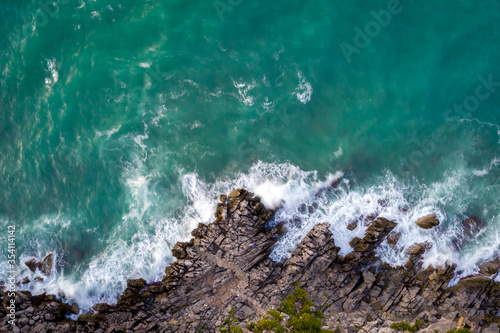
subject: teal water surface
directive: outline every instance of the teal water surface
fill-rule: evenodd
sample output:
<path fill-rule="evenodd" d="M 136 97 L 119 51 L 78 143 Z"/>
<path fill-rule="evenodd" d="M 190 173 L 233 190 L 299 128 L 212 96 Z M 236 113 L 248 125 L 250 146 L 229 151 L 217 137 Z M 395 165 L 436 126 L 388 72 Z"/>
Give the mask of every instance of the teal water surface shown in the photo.
<path fill-rule="evenodd" d="M 128 278 L 145 277 L 151 282 L 160 278 L 164 268 L 172 259 L 170 250 L 178 240 L 185 240 L 198 222 L 211 222 L 218 195 L 242 185 L 261 195 L 268 206 L 284 205 L 274 219 L 287 221 L 289 232 L 280 242 L 273 255 L 276 260 L 284 257 L 315 223 L 330 221 L 337 242 L 347 254 L 349 238 L 363 234 L 365 225 L 349 233 L 344 226 L 356 219 L 376 213 L 398 221 L 402 247 L 426 240 L 435 244 L 426 257 L 426 264 L 456 263 L 465 275 L 477 270 L 477 264 L 500 253 L 500 110 L 500 3 L 496 1 L 350 1 L 257 1 L 99 0 L 20 1 L 4 0 L 0 5 L 0 222 L 5 232 L 8 225 L 17 225 L 16 243 L 20 262 L 20 277 L 33 275 L 22 264 L 27 258 L 56 253 L 56 270 L 41 283 L 30 283 L 23 288 L 63 292 L 86 308 L 99 301 L 114 301 Z M 484 222 L 483 230 L 456 250 L 463 220 L 474 215 Z M 437 213 L 443 224 L 430 232 L 417 229 L 412 222 L 426 213 Z M 394 264 L 404 262 L 404 255 L 382 245 L 380 256 Z M 7 268 L 7 246 L 2 247 L 0 267 Z M 306 215 L 301 207 L 316 202 L 317 210 Z M 320 192 L 340 176 L 338 188 Z"/>

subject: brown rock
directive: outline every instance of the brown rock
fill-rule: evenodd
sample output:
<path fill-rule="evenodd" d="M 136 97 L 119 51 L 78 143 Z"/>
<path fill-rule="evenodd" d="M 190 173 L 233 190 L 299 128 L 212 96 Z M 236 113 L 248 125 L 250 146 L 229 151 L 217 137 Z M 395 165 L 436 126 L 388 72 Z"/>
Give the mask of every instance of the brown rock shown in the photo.
<path fill-rule="evenodd" d="M 101 312 L 105 312 L 109 310 L 111 306 L 105 303 L 99 303 L 91 307 L 96 311 Z M 79 312 L 78 310 L 77 314 Z M 79 311 L 79 308 L 78 309 Z"/>
<path fill-rule="evenodd" d="M 53 265 L 53 253 L 51 253 L 45 257 L 41 262 L 36 258 L 33 258 L 25 262 L 26 266 L 33 272 L 36 272 L 37 267 L 40 271 L 40 272 L 47 276 L 50 276 Z"/>
<path fill-rule="evenodd" d="M 146 281 L 142 278 L 138 278 L 140 279 L 131 279 L 127 280 L 127 288 L 136 289 L 140 289 L 144 287 L 146 283 Z"/>
<path fill-rule="evenodd" d="M 486 276 L 490 276 L 494 275 L 498 273 L 500 268 L 500 258 L 496 258 L 496 259 L 484 263 L 479 266 L 480 272 L 482 274 Z"/>
<path fill-rule="evenodd" d="M 417 220 L 416 223 L 420 228 L 426 229 L 430 229 L 440 224 L 440 222 L 435 214 L 432 214 L 425 216 Z"/>
<path fill-rule="evenodd" d="M 182 259 L 186 257 L 187 255 L 185 249 L 188 244 L 189 243 L 181 242 L 177 242 L 174 247 L 172 251 L 172 255 L 178 259 Z"/>
<path fill-rule="evenodd" d="M 39 259 L 33 258 L 25 262 L 25 265 L 33 272 L 35 272 L 38 267 L 39 267 L 40 263 Z"/>
<path fill-rule="evenodd" d="M 78 314 L 80 313 L 80 309 L 77 303 L 73 303 L 70 308 L 70 313 L 74 314 Z"/>
<path fill-rule="evenodd" d="M 387 237 L 387 243 L 393 247 L 396 245 L 399 240 L 401 236 L 401 234 L 400 232 L 396 233 L 395 232 L 391 232 Z"/>
<path fill-rule="evenodd" d="M 423 242 L 425 243 L 420 243 L 414 244 L 407 248 L 407 249 L 405 252 L 410 255 L 416 255 L 423 254 L 423 253 L 431 248 L 432 248 L 432 244 L 431 244 L 427 242 Z"/>
<path fill-rule="evenodd" d="M 353 230 L 358 226 L 358 222 L 356 221 L 352 222 L 347 225 L 347 230 L 353 231 L 351 230 Z"/>
<path fill-rule="evenodd" d="M 241 192 L 239 191 L 241 190 L 233 190 L 233 191 L 229 193 L 228 197 L 229 199 L 233 199 L 239 197 Z"/>
<path fill-rule="evenodd" d="M 49 276 L 50 276 L 53 266 L 53 253 L 51 253 L 45 257 L 39 265 L 38 267 L 39 269 L 44 275 Z"/>

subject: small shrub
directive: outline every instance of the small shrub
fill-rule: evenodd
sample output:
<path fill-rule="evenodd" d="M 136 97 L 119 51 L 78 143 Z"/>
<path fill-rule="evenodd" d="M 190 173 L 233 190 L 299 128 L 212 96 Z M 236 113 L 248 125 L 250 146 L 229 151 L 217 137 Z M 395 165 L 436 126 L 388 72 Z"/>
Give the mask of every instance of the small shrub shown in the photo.
<path fill-rule="evenodd" d="M 403 321 L 399 323 L 395 323 L 391 324 L 390 328 L 396 331 L 413 333 L 415 332 L 422 326 L 422 322 L 421 320 L 417 320 L 414 325 L 411 325 L 404 321 Z"/>
<path fill-rule="evenodd" d="M 300 287 L 298 282 L 295 282 L 294 284 L 295 290 L 294 295 L 299 299 L 303 301 L 305 301 L 307 298 L 307 294 L 305 290 L 301 288 Z"/>
<path fill-rule="evenodd" d="M 243 333 L 242 329 L 240 327 L 232 325 L 232 324 L 237 322 L 237 320 L 234 316 L 234 311 L 235 311 L 234 307 L 232 307 L 229 313 L 229 317 L 225 320 L 223 325 L 221 326 L 220 331 L 222 333 Z M 228 328 L 223 328 L 226 326 Z"/>
<path fill-rule="evenodd" d="M 446 333 L 473 333 L 467 328 L 456 328 L 452 330 L 447 330 Z"/>
<path fill-rule="evenodd" d="M 280 322 L 284 319 L 282 314 L 278 311 L 274 310 L 268 310 L 267 312 L 268 314 L 279 322 Z"/>
<path fill-rule="evenodd" d="M 391 324 L 390 328 L 396 331 L 400 331 L 401 330 L 400 325 L 399 323 L 395 323 Z"/>
<path fill-rule="evenodd" d="M 296 315 L 289 320 L 288 326 L 293 328 L 292 332 L 317 332 L 321 327 L 321 320 L 317 318 L 311 313 L 303 313 L 299 315 Z"/>
<path fill-rule="evenodd" d="M 301 288 L 298 283 L 294 283 L 294 293 L 287 296 L 278 309 L 278 311 L 274 310 L 267 311 L 268 317 L 263 317 L 257 322 L 253 322 L 247 325 L 247 329 L 256 333 L 261 333 L 265 331 L 270 331 L 276 333 L 282 333 L 286 330 L 283 325 L 287 325 L 289 333 L 333 333 L 333 331 L 325 329 L 321 329 L 322 321 L 324 316 L 321 310 L 312 311 L 313 301 L 307 298 L 307 294 L 305 290 Z M 229 329 L 225 330 L 221 329 L 222 333 L 239 333 L 242 331 L 232 331 L 233 326 L 231 325 L 234 315 L 234 309 L 232 309 L 229 317 L 225 322 Z M 284 320 L 284 314 L 291 316 L 287 323 L 281 324 Z M 326 308 L 330 305 L 326 303 L 319 308 Z"/>
<path fill-rule="evenodd" d="M 315 313 L 316 317 L 322 319 L 324 318 L 324 314 L 319 310 L 317 310 L 313 313 Z"/>
<path fill-rule="evenodd" d="M 286 300 L 284 300 L 281 304 L 281 311 L 286 314 L 288 315 L 292 315 L 295 311 L 295 303 L 296 299 L 294 295 L 292 294 L 293 295 L 289 295 Z"/>
<path fill-rule="evenodd" d="M 266 330 L 270 330 L 276 333 L 280 333 L 284 332 L 284 328 L 277 321 L 265 318 L 262 318 L 256 325 L 254 332 L 258 332 L 258 333 L 262 332 Z"/>

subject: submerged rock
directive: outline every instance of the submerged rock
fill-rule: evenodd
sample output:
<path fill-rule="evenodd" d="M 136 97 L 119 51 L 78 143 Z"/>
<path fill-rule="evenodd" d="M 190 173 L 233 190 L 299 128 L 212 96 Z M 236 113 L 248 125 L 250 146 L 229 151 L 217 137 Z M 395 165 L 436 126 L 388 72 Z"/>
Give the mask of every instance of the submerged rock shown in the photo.
<path fill-rule="evenodd" d="M 480 231 L 485 225 L 485 223 L 475 216 L 471 216 L 471 217 L 464 220 L 461 225 L 461 230 L 453 240 L 452 238 L 451 244 L 455 250 L 459 251 L 465 244 L 473 239 Z"/>
<path fill-rule="evenodd" d="M 426 216 L 425 216 L 417 220 L 416 223 L 420 228 L 426 229 L 430 229 L 440 224 L 440 222 L 437 218 L 436 214 L 431 214 Z"/>

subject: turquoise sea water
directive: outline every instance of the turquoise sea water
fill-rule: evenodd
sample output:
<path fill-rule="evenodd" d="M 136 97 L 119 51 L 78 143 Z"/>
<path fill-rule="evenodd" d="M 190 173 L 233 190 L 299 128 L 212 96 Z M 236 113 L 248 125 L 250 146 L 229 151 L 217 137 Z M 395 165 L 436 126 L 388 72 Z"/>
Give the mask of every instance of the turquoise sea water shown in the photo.
<path fill-rule="evenodd" d="M 7 225 L 17 225 L 16 244 L 21 263 L 32 256 L 42 257 L 53 251 L 56 255 L 56 269 L 41 283 L 30 283 L 22 287 L 36 291 L 64 292 L 68 299 L 77 300 L 84 310 L 101 301 L 113 302 L 128 278 L 159 279 L 172 258 L 170 250 L 177 240 L 186 240 L 198 222 L 211 222 L 218 195 L 241 185 L 255 191 L 269 207 L 284 203 L 272 223 L 286 221 L 289 230 L 272 253 L 275 260 L 283 259 L 315 223 L 330 221 L 337 244 L 347 253 L 350 238 L 364 234 L 364 224 L 350 232 L 344 227 L 354 220 L 377 214 L 397 220 L 401 247 L 426 240 L 433 243 L 425 264 L 457 263 L 462 276 L 475 272 L 478 264 L 500 253 L 500 3 L 496 1 L 327 1 L 252 1 L 94 0 L 25 1 L 3 0 L 0 4 L 0 216 L 2 244 L 6 244 Z M 462 221 L 474 215 L 486 224 L 457 250 L 457 239 L 463 239 Z M 413 222 L 426 213 L 436 213 L 443 223 L 429 232 L 418 229 Z M 406 255 L 383 245 L 379 255 L 393 264 L 403 263 Z M 6 279 L 7 245 L 0 249 L 0 280 Z M 20 263 L 20 277 L 34 276 Z M 339 177 L 341 181 L 334 190 L 328 186 Z"/>

